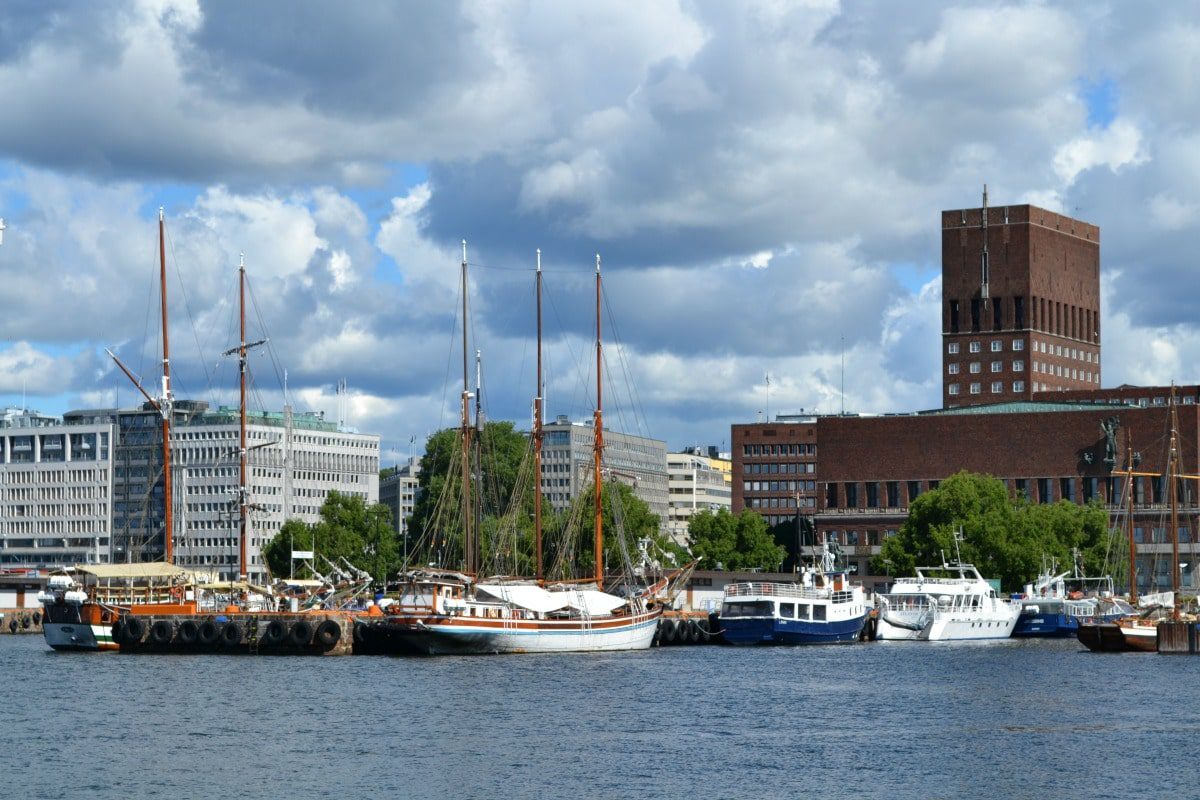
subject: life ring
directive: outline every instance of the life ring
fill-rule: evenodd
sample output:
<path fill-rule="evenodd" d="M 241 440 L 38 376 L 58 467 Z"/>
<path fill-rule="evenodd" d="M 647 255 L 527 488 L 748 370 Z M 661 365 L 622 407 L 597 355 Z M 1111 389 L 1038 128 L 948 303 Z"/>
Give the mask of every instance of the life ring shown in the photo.
<path fill-rule="evenodd" d="M 211 646 L 217 643 L 221 635 L 221 626 L 213 620 L 206 620 L 198 626 L 197 639 L 201 645 Z"/>
<path fill-rule="evenodd" d="M 311 642 L 313 635 L 313 628 L 311 624 L 303 619 L 293 624 L 289 633 L 289 640 L 291 644 L 297 647 L 305 647 Z"/>
<path fill-rule="evenodd" d="M 169 620 L 156 620 L 151 626 L 150 631 L 150 640 L 153 644 L 162 646 L 170 643 L 174 636 L 174 626 Z"/>
<path fill-rule="evenodd" d="M 124 642 L 130 644 L 139 644 L 147 634 L 147 627 L 144 621 L 136 617 L 127 615 L 124 619 Z"/>
<path fill-rule="evenodd" d="M 320 624 L 316 630 L 316 639 L 318 644 L 325 648 L 330 648 L 337 644 L 341 637 L 341 627 L 335 620 L 327 619 Z"/>
<path fill-rule="evenodd" d="M 276 646 L 280 644 L 287 634 L 287 626 L 281 619 L 272 619 L 265 627 L 261 636 L 260 641 L 263 645 L 270 646 Z"/>
<path fill-rule="evenodd" d="M 186 646 L 192 646 L 197 640 L 199 627 L 195 621 L 188 619 L 180 623 L 176 632 L 176 638 L 179 643 Z"/>
<path fill-rule="evenodd" d="M 243 630 L 240 624 L 236 622 L 229 622 L 223 628 L 221 636 L 222 643 L 227 646 L 236 646 L 242 643 L 243 635 Z"/>

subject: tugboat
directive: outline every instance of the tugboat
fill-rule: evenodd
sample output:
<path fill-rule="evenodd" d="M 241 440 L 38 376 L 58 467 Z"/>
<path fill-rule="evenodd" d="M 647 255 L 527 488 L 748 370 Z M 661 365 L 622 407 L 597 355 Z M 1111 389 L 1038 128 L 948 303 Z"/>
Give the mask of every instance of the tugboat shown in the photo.
<path fill-rule="evenodd" d="M 806 644 L 849 643 L 859 641 L 869 610 L 862 587 L 848 584 L 847 572 L 836 569 L 836 554 L 825 541 L 817 564 L 804 567 L 798 582 L 754 582 L 729 584 L 725 590 L 720 617 L 720 624 L 725 642 L 736 645 L 771 644 L 797 645 Z"/>

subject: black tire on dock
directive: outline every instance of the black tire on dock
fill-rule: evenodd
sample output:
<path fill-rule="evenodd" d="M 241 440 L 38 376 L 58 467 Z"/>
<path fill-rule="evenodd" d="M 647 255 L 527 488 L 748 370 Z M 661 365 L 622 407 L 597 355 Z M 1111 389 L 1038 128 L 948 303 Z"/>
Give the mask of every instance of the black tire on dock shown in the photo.
<path fill-rule="evenodd" d="M 318 626 L 315 634 L 317 643 L 324 648 L 331 648 L 337 644 L 341 637 L 341 627 L 335 620 L 327 619 Z"/>
<path fill-rule="evenodd" d="M 236 646 L 241 644 L 244 636 L 243 628 L 238 622 L 230 622 L 226 623 L 222 631 L 221 638 L 222 643 L 226 646 Z"/>
<path fill-rule="evenodd" d="M 31 622 L 29 616 L 21 616 L 21 629 L 27 629 L 31 626 Z"/>
<path fill-rule="evenodd" d="M 287 634 L 287 626 L 281 619 L 273 619 L 266 625 L 260 638 L 261 645 L 270 646 L 278 646 L 283 640 Z"/>
<path fill-rule="evenodd" d="M 197 633 L 197 641 L 204 646 L 214 646 L 220 638 L 221 634 L 221 626 L 213 620 L 206 620 L 199 625 Z"/>
<path fill-rule="evenodd" d="M 305 647 L 311 642 L 313 635 L 313 629 L 311 624 L 303 619 L 293 624 L 290 629 L 288 638 L 290 643 L 296 647 Z"/>
<path fill-rule="evenodd" d="M 168 620 L 161 619 L 154 621 L 150 628 L 150 642 L 159 646 L 164 646 L 170 643 L 174 636 L 174 625 Z"/>
<path fill-rule="evenodd" d="M 12 618 L 9 623 L 9 628 L 11 633 L 15 634 L 19 627 L 19 624 L 16 618 Z"/>
<path fill-rule="evenodd" d="M 124 640 L 124 618 L 119 617 L 113 624 L 111 630 L 111 637 L 114 643 L 121 644 Z"/>
<path fill-rule="evenodd" d="M 672 619 L 667 621 L 667 627 L 665 632 L 664 643 L 668 645 L 676 645 L 679 641 L 679 620 Z"/>
<path fill-rule="evenodd" d="M 124 617 L 124 635 L 123 639 L 124 643 L 133 644 L 138 644 L 145 638 L 147 631 L 146 623 L 142 620 L 136 617 L 128 615 Z"/>
<path fill-rule="evenodd" d="M 41 616 L 40 612 L 35 612 L 32 617 L 34 625 L 40 624 L 41 620 Z"/>
<path fill-rule="evenodd" d="M 181 645 L 188 646 L 194 645 L 198 639 L 198 629 L 199 627 L 195 621 L 189 619 L 181 622 L 176 631 L 176 639 Z"/>
<path fill-rule="evenodd" d="M 693 619 L 689 621 L 689 643 L 695 645 L 701 643 L 702 637 L 699 622 Z"/>
<path fill-rule="evenodd" d="M 663 631 L 663 622 L 660 618 L 651 641 L 651 647 L 659 647 L 661 644 L 661 639 Z"/>
<path fill-rule="evenodd" d="M 355 622 L 352 628 L 352 643 L 361 645 L 363 643 L 365 634 L 363 629 L 364 625 L 363 623 Z"/>

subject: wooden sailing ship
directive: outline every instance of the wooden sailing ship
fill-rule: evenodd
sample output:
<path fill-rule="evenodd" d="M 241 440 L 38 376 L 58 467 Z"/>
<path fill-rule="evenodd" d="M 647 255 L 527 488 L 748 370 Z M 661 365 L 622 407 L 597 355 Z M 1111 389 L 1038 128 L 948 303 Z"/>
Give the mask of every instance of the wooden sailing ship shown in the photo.
<path fill-rule="evenodd" d="M 467 263 L 465 242 L 462 263 L 464 377 L 461 403 L 462 495 L 464 571 L 416 570 L 403 574 L 399 600 L 382 620 L 360 621 L 355 633 L 362 651 L 402 654 L 478 654 L 532 652 L 579 652 L 647 649 L 651 646 L 663 608 L 653 598 L 653 590 L 620 594 L 605 592 L 604 539 L 602 506 L 603 422 L 601 309 L 601 262 L 597 254 L 595 274 L 596 308 L 596 404 L 593 421 L 594 537 L 594 573 L 590 584 L 547 585 L 544 572 L 541 503 L 541 460 L 543 402 L 541 301 L 542 273 L 539 250 L 536 274 L 537 322 L 537 376 L 532 437 L 535 465 L 534 539 L 535 573 L 532 579 L 479 579 L 478 537 L 471 527 L 468 460 L 472 428 L 470 423 L 466 328 Z"/>

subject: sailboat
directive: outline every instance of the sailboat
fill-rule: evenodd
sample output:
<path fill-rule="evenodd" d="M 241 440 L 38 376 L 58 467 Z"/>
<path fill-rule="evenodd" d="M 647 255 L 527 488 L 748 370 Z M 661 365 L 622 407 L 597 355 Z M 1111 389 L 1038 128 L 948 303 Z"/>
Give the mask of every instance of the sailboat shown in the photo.
<path fill-rule="evenodd" d="M 593 474 L 594 482 L 594 573 L 591 584 L 547 586 L 543 572 L 542 549 L 540 451 L 542 439 L 543 391 L 541 347 L 541 302 L 542 270 L 539 250 L 536 274 L 538 330 L 537 386 L 532 436 L 535 456 L 535 578 L 522 580 L 503 579 L 479 580 L 476 576 L 478 539 L 472 535 L 469 508 L 469 468 L 467 461 L 471 432 L 466 357 L 466 326 L 467 260 L 464 242 L 462 269 L 464 344 L 464 376 L 461 408 L 463 503 L 465 570 L 414 570 L 403 575 L 400 599 L 381 621 L 359 621 L 356 632 L 361 651 L 428 655 L 618 651 L 647 649 L 651 646 L 663 608 L 653 600 L 653 589 L 621 595 L 605 591 L 602 506 L 603 426 L 601 307 L 601 264 L 599 255 L 595 256 L 597 393 L 594 417 Z"/>
<path fill-rule="evenodd" d="M 195 593 L 186 572 L 173 564 L 174 528 L 170 439 L 173 419 L 167 309 L 164 213 L 160 207 L 158 222 L 162 328 L 162 363 L 161 396 L 152 398 L 138 379 L 112 351 L 106 351 L 125 375 L 132 381 L 151 407 L 161 414 L 164 512 L 164 562 L 78 565 L 51 576 L 46 590 L 39 595 L 43 610 L 43 631 L 46 643 L 55 650 L 116 650 L 120 647 L 113 630 L 123 616 L 195 612 Z"/>

